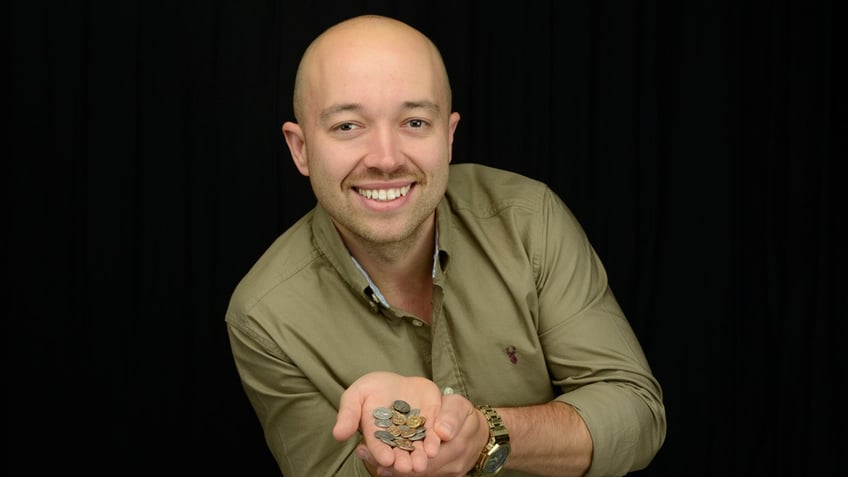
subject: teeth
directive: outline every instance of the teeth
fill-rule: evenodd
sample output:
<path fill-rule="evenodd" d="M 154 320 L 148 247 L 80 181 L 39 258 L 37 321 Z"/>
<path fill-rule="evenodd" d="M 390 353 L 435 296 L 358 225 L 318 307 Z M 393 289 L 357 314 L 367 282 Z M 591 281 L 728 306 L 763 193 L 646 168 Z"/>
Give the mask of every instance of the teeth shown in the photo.
<path fill-rule="evenodd" d="M 380 201 L 390 201 L 407 194 L 411 187 L 408 185 L 401 188 L 381 189 L 358 189 L 359 194 L 369 199 Z"/>

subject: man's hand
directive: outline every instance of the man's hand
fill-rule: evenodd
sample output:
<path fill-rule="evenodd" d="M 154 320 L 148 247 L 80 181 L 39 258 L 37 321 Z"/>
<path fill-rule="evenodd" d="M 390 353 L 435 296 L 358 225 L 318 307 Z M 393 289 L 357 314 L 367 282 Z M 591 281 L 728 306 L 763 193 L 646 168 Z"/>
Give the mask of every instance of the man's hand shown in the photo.
<path fill-rule="evenodd" d="M 342 395 L 336 423 L 333 430 L 334 437 L 341 442 L 353 436 L 358 428 L 362 432 L 367 453 L 378 467 L 396 468 L 399 472 L 421 472 L 427 469 L 428 458 L 436 455 L 439 449 L 440 439 L 436 432 L 431 432 L 433 416 L 437 415 L 441 407 L 441 394 L 437 386 L 430 380 L 419 377 L 405 377 L 391 372 L 375 372 L 364 375 L 352 384 Z M 404 400 L 413 408 L 420 409 L 420 415 L 426 418 L 424 426 L 426 433 L 423 441 L 414 442 L 415 449 L 411 451 L 391 447 L 375 436 L 375 432 L 379 429 L 372 414 L 375 408 L 390 407 L 395 400 Z M 364 455 L 363 449 L 357 451 L 360 456 Z"/>
<path fill-rule="evenodd" d="M 355 451 L 374 475 L 458 476 L 463 475 L 471 468 L 488 435 L 484 417 L 466 398 L 455 394 L 442 396 L 437 385 L 428 379 L 417 377 L 406 377 L 387 372 L 375 372 L 363 376 L 355 382 L 343 393 L 333 434 L 337 440 L 345 440 L 354 435 L 358 427 L 362 431 L 363 441 Z M 374 435 L 378 428 L 372 415 L 373 410 L 379 407 L 389 407 L 398 399 L 406 401 L 414 408 L 420 409 L 420 415 L 426 417 L 424 440 L 413 443 L 416 450 L 410 451 L 390 447 Z"/>

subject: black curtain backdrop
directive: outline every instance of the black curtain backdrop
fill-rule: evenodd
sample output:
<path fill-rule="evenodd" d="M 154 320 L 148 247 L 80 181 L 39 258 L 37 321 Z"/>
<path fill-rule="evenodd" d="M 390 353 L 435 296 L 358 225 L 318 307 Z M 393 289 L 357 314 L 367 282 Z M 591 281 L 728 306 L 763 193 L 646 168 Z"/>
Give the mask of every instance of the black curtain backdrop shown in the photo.
<path fill-rule="evenodd" d="M 341 18 L 368 12 L 394 15 L 428 33 L 442 50 L 454 85 L 455 108 L 462 116 L 453 151 L 456 162 L 481 162 L 547 181 L 574 210 L 607 266 L 612 285 L 664 387 L 668 416 L 668 439 L 645 476 L 795 476 L 846 475 L 845 321 L 845 190 L 846 126 L 844 52 L 834 46 L 845 40 L 845 21 L 832 1 L 460 1 L 138 1 L 14 2 L 6 5 L 8 146 L 5 156 L 6 381 L 7 476 L 76 470 L 91 475 L 201 475 L 213 472 L 257 476 L 279 475 L 233 368 L 223 316 L 233 287 L 273 239 L 315 203 L 307 180 L 295 171 L 279 129 L 291 115 L 290 91 L 299 55 L 316 34 Z"/>

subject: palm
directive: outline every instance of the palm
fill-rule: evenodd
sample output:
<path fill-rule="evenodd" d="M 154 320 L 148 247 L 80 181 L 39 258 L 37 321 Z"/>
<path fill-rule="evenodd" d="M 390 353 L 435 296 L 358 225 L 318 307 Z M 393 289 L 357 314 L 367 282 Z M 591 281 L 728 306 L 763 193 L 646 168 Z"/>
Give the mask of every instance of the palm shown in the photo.
<path fill-rule="evenodd" d="M 388 372 L 375 372 L 365 375 L 353 383 L 343 395 L 340 404 L 339 419 L 346 421 L 348 426 L 355 419 L 372 454 L 381 465 L 400 467 L 401 469 L 426 466 L 427 456 L 433 456 L 439 445 L 439 439 L 434 432 L 426 432 L 432 424 L 431 418 L 439 413 L 441 405 L 441 394 L 437 385 L 428 379 L 419 377 L 407 377 Z M 425 418 L 424 426 L 425 430 L 424 445 L 419 441 L 414 441 L 414 450 L 409 451 L 391 447 L 377 436 L 377 431 L 386 430 L 376 423 L 374 411 L 380 408 L 391 408 L 397 400 L 405 402 L 421 416 Z"/>

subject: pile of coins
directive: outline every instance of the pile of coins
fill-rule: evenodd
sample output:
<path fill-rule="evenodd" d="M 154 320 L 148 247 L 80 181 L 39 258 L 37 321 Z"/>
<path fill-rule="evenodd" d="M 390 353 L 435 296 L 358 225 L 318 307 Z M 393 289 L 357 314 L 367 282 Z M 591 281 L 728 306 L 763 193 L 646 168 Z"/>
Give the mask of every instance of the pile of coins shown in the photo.
<path fill-rule="evenodd" d="M 375 424 L 381 429 L 375 432 L 375 436 L 387 445 L 409 451 L 414 450 L 413 442 L 424 438 L 425 432 L 424 425 L 426 418 L 420 415 L 420 409 L 412 409 L 406 401 L 397 400 L 389 407 L 380 407 L 375 409 L 372 414 L 375 419 Z"/>

